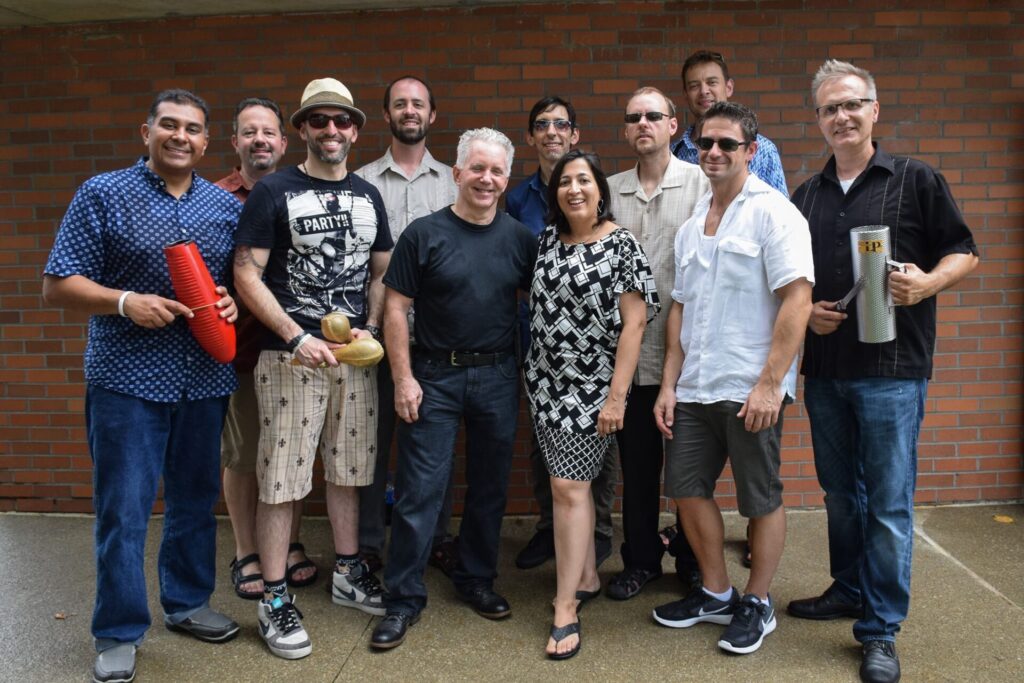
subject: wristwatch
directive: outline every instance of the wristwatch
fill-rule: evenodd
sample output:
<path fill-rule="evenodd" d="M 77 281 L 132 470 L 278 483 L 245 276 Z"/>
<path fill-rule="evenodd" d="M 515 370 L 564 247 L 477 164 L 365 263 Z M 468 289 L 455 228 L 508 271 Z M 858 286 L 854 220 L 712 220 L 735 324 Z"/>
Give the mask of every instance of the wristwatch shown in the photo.
<path fill-rule="evenodd" d="M 370 333 L 373 338 L 379 342 L 382 341 L 382 333 L 380 328 L 374 325 L 364 325 L 364 329 Z"/>

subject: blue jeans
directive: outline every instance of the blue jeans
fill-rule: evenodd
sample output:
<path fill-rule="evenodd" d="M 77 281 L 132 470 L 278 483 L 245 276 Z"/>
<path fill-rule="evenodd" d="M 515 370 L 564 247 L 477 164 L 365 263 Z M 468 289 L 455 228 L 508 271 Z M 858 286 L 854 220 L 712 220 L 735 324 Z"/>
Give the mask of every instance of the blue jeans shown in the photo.
<path fill-rule="evenodd" d="M 452 367 L 439 361 L 415 358 L 412 371 L 424 394 L 416 423 L 398 422 L 398 458 L 395 505 L 384 581 L 388 588 L 387 609 L 390 613 L 418 614 L 426 605 L 427 593 L 423 578 L 452 467 L 452 455 L 461 420 L 466 424 L 466 483 L 465 507 L 459 533 L 459 563 L 453 578 L 457 590 L 467 591 L 475 585 L 492 586 L 495 576 L 517 417 L 519 381 L 515 358 L 511 355 L 496 365 L 477 367 Z"/>
<path fill-rule="evenodd" d="M 843 380 L 806 378 L 804 402 L 810 419 L 817 477 L 825 493 L 833 590 L 852 600 L 860 600 L 864 606 L 864 618 L 856 622 L 853 629 L 857 641 L 894 640 L 909 607 L 913 537 L 913 507 L 916 476 L 918 435 L 923 417 L 928 383 L 926 379 L 871 378 Z"/>
<path fill-rule="evenodd" d="M 220 491 L 220 434 L 228 402 L 228 396 L 174 403 L 156 403 L 89 384 L 86 395 L 86 426 L 93 467 L 97 584 L 92 630 L 98 652 L 124 642 L 141 643 L 150 624 L 144 568 L 144 553 L 148 523 L 162 474 L 164 486 L 165 517 L 158 561 L 161 606 L 171 622 L 179 622 L 207 605 L 215 584 L 216 520 L 212 512 Z"/>

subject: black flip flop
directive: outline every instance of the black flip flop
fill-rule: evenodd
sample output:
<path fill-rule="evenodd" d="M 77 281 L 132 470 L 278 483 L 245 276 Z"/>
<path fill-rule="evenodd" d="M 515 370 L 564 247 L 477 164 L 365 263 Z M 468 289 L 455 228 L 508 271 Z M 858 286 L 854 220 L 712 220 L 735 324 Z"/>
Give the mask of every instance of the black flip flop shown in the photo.
<path fill-rule="evenodd" d="M 576 647 L 569 651 L 562 653 L 547 653 L 548 658 L 555 660 L 563 660 L 568 659 L 574 656 L 580 651 L 582 643 L 581 632 L 581 624 L 577 616 L 577 621 L 561 627 L 557 627 L 552 625 L 550 633 L 556 644 L 568 637 L 575 634 L 579 636 Z"/>
<path fill-rule="evenodd" d="M 600 585 L 596 590 L 592 591 L 578 590 L 575 594 L 575 598 L 578 602 L 577 608 L 577 612 L 582 609 L 585 604 L 589 601 L 592 600 L 600 595 L 602 590 Z"/>

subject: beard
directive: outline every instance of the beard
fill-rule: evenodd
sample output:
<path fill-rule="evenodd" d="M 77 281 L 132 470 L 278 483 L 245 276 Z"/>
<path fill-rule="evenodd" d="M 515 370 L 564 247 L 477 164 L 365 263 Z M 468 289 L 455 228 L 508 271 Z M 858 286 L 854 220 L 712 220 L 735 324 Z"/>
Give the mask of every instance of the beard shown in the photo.
<path fill-rule="evenodd" d="M 418 143 L 426 137 L 429 128 L 429 124 L 421 122 L 418 128 L 412 130 L 408 130 L 404 128 L 392 118 L 389 125 L 392 135 L 398 140 L 404 144 L 412 145 Z"/>
<path fill-rule="evenodd" d="M 272 150 L 268 149 L 261 149 L 257 150 L 252 150 L 248 156 L 248 166 L 253 169 L 259 171 L 267 170 L 275 166 L 277 161 L 273 154 Z M 251 152 L 265 152 L 271 153 L 268 158 L 258 157 Z"/>
<path fill-rule="evenodd" d="M 313 138 L 312 136 L 307 139 L 307 147 L 321 162 L 333 165 L 344 163 L 351 148 L 351 142 L 340 136 L 338 138 L 340 146 L 337 152 L 333 153 L 326 152 L 321 146 L 320 137 Z"/>

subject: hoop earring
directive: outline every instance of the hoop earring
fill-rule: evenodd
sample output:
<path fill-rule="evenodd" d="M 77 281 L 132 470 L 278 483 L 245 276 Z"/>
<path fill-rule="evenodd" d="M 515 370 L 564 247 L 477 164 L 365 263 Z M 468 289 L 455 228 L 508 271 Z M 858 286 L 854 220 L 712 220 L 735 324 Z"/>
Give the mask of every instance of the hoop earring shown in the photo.
<path fill-rule="evenodd" d="M 597 211 L 598 215 L 603 214 L 604 210 L 605 203 L 603 198 L 599 200 L 597 207 Z"/>

